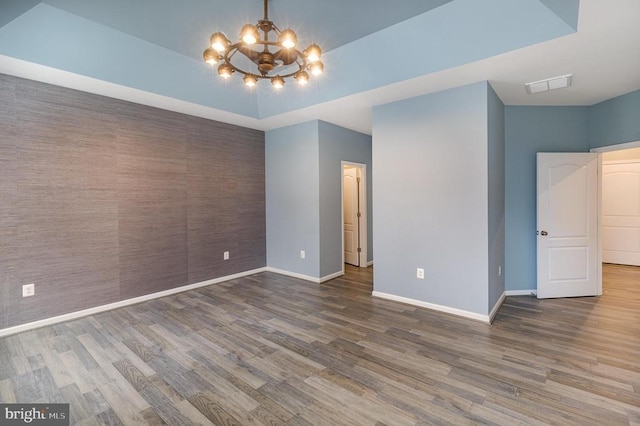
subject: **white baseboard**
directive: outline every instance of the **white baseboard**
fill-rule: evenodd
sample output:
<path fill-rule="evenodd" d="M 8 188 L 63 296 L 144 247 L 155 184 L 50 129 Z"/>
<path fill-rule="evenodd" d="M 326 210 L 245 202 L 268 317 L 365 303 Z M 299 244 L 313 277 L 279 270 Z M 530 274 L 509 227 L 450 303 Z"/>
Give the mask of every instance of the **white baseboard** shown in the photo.
<path fill-rule="evenodd" d="M 310 276 L 280 269 L 271 267 L 266 267 L 266 271 L 276 273 L 278 274 L 287 276 L 304 280 L 316 283 L 320 283 L 320 278 Z"/>
<path fill-rule="evenodd" d="M 131 305 L 199 288 L 266 271 L 265 267 L 256 269 L 192 284 L 129 299 L 74 312 L 40 320 L 3 329 L 0 329 L 0 337 L 5 337 L 14 334 L 63 322 Z"/>
<path fill-rule="evenodd" d="M 513 296 L 532 295 L 537 295 L 537 290 L 509 290 L 505 291 L 505 296 Z"/>
<path fill-rule="evenodd" d="M 266 267 L 266 271 L 275 273 L 312 282 L 315 283 L 322 283 L 340 276 L 344 275 L 344 271 L 339 271 L 335 273 L 319 278 L 280 269 L 271 267 Z"/>
<path fill-rule="evenodd" d="M 507 293 L 503 292 L 489 314 L 489 322 L 492 323 L 499 309 L 504 302 L 506 298 L 506 294 Z"/>
<path fill-rule="evenodd" d="M 484 315 L 472 312 L 449 307 L 400 296 L 384 293 L 373 291 L 371 296 L 380 298 L 399 302 L 447 313 L 483 322 L 489 324 L 491 319 L 488 315 Z"/>
<path fill-rule="evenodd" d="M 323 283 L 330 280 L 344 275 L 344 271 L 339 271 L 332 274 L 320 278 L 320 283 Z"/>
<path fill-rule="evenodd" d="M 372 261 L 374 260 L 367 262 L 367 267 L 372 266 L 374 262 Z"/>
<path fill-rule="evenodd" d="M 316 283 L 321 283 L 344 275 L 344 271 L 339 271 L 321 278 L 314 277 L 270 267 L 264 267 L 188 285 L 112 303 L 28 323 L 6 328 L 0 330 L 0 338 L 26 331 L 80 318 L 87 316 L 163 297 L 223 282 L 266 271 L 301 279 Z M 515 296 L 536 294 L 536 290 L 511 290 L 504 292 L 488 316 L 445 306 L 380 292 L 373 291 L 371 296 L 399 302 L 465 317 L 490 324 L 507 296 Z"/>

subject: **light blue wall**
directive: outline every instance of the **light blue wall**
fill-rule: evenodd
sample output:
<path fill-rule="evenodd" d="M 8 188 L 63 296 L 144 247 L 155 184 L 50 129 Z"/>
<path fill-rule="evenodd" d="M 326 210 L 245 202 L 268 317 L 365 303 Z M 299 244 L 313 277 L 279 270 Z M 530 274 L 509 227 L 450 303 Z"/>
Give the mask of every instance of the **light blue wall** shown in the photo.
<path fill-rule="evenodd" d="M 319 167 L 318 122 L 314 121 L 265 132 L 266 219 L 267 227 L 267 266 L 312 277 L 319 277 L 320 254 L 319 229 Z M 306 259 L 300 259 L 300 250 L 306 250 Z"/>
<path fill-rule="evenodd" d="M 640 89 L 639 90 L 602 102 L 591 107 L 589 111 L 589 144 L 591 148 L 637 141 L 640 141 Z"/>
<path fill-rule="evenodd" d="M 341 198 L 342 172 L 341 162 L 345 161 L 366 164 L 367 173 L 366 180 L 368 186 L 367 213 L 368 237 L 367 256 L 368 260 L 373 260 L 372 227 L 372 157 L 371 136 L 343 128 L 320 120 L 319 125 L 320 210 L 320 272 L 321 278 L 343 270 L 342 251 L 342 202 Z"/>
<path fill-rule="evenodd" d="M 536 279 L 536 152 L 588 152 L 589 107 L 550 107 L 528 106 L 505 106 L 506 178 L 505 196 L 506 210 L 505 219 L 506 229 L 505 284 L 506 290 L 533 290 L 537 288 Z"/>
<path fill-rule="evenodd" d="M 375 107 L 373 111 L 373 207 L 375 267 L 374 284 L 375 291 L 486 315 L 488 311 L 488 210 L 487 83 L 483 82 Z M 416 279 L 417 267 L 425 268 L 425 280 Z"/>
<path fill-rule="evenodd" d="M 489 284 L 488 307 L 489 313 L 493 308 L 505 290 L 504 274 L 499 274 L 499 268 L 504 268 L 505 260 L 505 142 L 505 127 L 504 105 L 489 84 L 487 101 L 488 109 L 488 217 L 488 228 L 489 272 L 488 276 Z"/>
<path fill-rule="evenodd" d="M 591 148 L 618 144 L 640 140 L 640 90 L 599 103 L 590 107 L 548 107 L 510 106 L 505 107 L 506 127 L 506 245 L 505 284 L 506 290 L 533 290 L 537 289 L 536 278 L 536 152 L 586 152 Z"/>
<path fill-rule="evenodd" d="M 352 131 L 321 121 L 314 121 L 265 132 L 266 167 L 267 266 L 315 278 L 320 278 L 342 271 L 341 160 L 367 164 L 369 187 L 371 189 L 371 136 Z M 370 194 L 368 202 L 368 240 L 372 241 L 372 211 Z M 306 250 L 306 259 L 300 259 L 300 250 Z M 371 244 L 369 254 L 374 253 Z"/>

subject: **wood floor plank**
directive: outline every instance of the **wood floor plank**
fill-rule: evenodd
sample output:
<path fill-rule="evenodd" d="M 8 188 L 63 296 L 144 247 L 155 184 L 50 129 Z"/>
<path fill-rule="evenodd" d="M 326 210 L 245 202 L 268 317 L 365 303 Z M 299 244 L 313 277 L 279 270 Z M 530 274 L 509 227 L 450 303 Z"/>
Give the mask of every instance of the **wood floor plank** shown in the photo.
<path fill-rule="evenodd" d="M 145 424 L 150 425 L 158 425 L 158 426 L 167 424 L 155 410 L 151 408 L 142 411 L 140 414 Z M 182 424 L 187 424 L 186 422 Z"/>
<path fill-rule="evenodd" d="M 473 403 L 469 410 L 469 412 L 482 418 L 486 423 L 499 424 L 525 425 L 529 426 L 534 425 L 543 426 L 549 424 L 530 416 L 526 416 L 508 409 L 501 405 L 486 403 L 481 405 Z"/>
<path fill-rule="evenodd" d="M 0 339 L 0 402 L 69 402 L 74 425 L 180 424 L 333 425 L 423 424 L 574 425 L 640 425 L 640 272 L 640 268 L 604 264 L 604 293 L 601 297 L 543 300 L 528 296 L 508 297 L 491 325 L 391 301 L 372 298 L 372 268 L 346 268 L 347 275 L 320 285 L 266 272 Z"/>
<path fill-rule="evenodd" d="M 11 379 L 0 380 L 0 400 L 4 403 L 15 403 L 17 402 Z"/>
<path fill-rule="evenodd" d="M 56 384 L 47 367 L 36 370 L 27 372 L 12 378 L 13 391 L 17 402 L 28 401 L 37 401 L 57 403 L 65 402 L 60 390 Z"/>
<path fill-rule="evenodd" d="M 538 389 L 519 389 L 515 405 L 517 412 L 526 413 L 530 406 L 534 411 L 537 406 L 541 407 L 545 407 L 545 412 L 555 411 L 561 413 L 568 417 L 572 417 L 577 420 L 584 419 L 592 422 L 596 422 L 600 419 L 606 419 L 615 424 L 624 424 L 626 410 L 613 404 L 608 404 L 604 400 L 600 400 L 602 404 L 595 400 L 590 400 L 567 391 L 558 386 L 550 382 L 544 388 Z M 521 404 L 522 401 L 527 401 L 527 404 Z"/>
<path fill-rule="evenodd" d="M 292 418 L 293 414 L 280 405 L 257 390 L 260 387 L 266 383 L 261 381 L 252 386 L 251 384 L 245 381 L 240 377 L 230 372 L 215 362 L 199 354 L 192 351 L 191 353 L 196 359 L 200 360 L 205 368 L 232 384 L 240 391 L 244 393 L 261 405 L 259 406 L 268 411 L 282 422 L 286 422 Z M 262 417 L 263 411 L 258 409 L 259 418 Z M 272 417 L 264 415 L 265 420 Z"/>
<path fill-rule="evenodd" d="M 95 389 L 94 390 L 87 392 L 83 394 L 84 399 L 91 408 L 93 414 L 97 414 L 101 412 L 105 411 L 109 409 L 109 405 L 108 403 L 99 390 Z"/>
<path fill-rule="evenodd" d="M 99 421 L 106 420 L 112 421 L 116 424 L 120 422 L 127 425 L 132 424 L 144 424 L 143 415 L 140 413 L 150 407 L 141 395 L 127 382 L 123 378 L 123 382 L 116 381 L 101 385 L 97 388 L 108 403 L 109 409 L 97 414 Z"/>
<path fill-rule="evenodd" d="M 274 386 L 268 383 L 259 388 L 258 391 L 270 399 L 274 401 L 292 413 L 299 414 L 304 411 L 306 407 L 317 401 L 314 398 L 303 392 L 300 392 L 287 382 L 282 382 Z"/>
<path fill-rule="evenodd" d="M 205 393 L 197 393 L 190 396 L 189 401 L 213 423 L 211 424 L 220 425 L 232 426 L 236 425 L 241 426 L 242 424 L 239 420 L 235 418 L 213 398 Z"/>
<path fill-rule="evenodd" d="M 18 374 L 11 359 L 11 355 L 8 347 L 9 343 L 7 342 L 8 338 L 4 339 L 0 339 L 0 380 L 7 379 L 12 377 Z"/>
<path fill-rule="evenodd" d="M 357 425 L 359 419 L 373 423 L 380 421 L 387 424 L 402 425 L 402 424 L 409 425 L 416 423 L 416 419 L 414 415 L 403 411 L 393 406 L 371 397 L 371 394 L 365 394 L 361 396 L 357 396 L 329 381 L 317 376 L 313 376 L 305 380 L 301 386 L 304 390 L 309 388 L 315 390 L 314 394 L 317 400 L 339 412 L 347 412 Z M 340 406 L 345 407 L 342 409 L 335 409 Z"/>
<path fill-rule="evenodd" d="M 90 417 L 92 418 L 83 419 L 77 422 L 74 422 L 74 425 L 79 426 L 101 426 L 101 425 L 100 421 L 99 423 L 96 417 Z"/>
<path fill-rule="evenodd" d="M 83 394 L 97 388 L 101 384 L 109 382 L 107 371 L 95 369 L 89 372 L 73 351 L 67 351 L 58 355 L 58 358 L 62 366 L 61 368 L 67 371 L 71 379 L 71 382 L 66 384 L 76 384 L 80 389 Z"/>
<path fill-rule="evenodd" d="M 60 389 L 63 402 L 70 404 L 70 424 L 75 424 L 90 419 L 94 418 L 94 414 L 92 408 L 84 398 L 78 387 L 75 385 L 70 385 Z"/>
<path fill-rule="evenodd" d="M 117 414 L 113 409 L 109 408 L 108 410 L 98 413 L 95 417 L 98 424 L 108 426 L 124 426 L 124 423 L 120 419 Z M 148 418 L 148 415 L 143 414 L 138 417 L 134 417 L 134 421 L 138 422 L 140 424 L 144 424 L 145 418 Z M 136 424 L 134 423 L 126 423 L 129 424 Z M 129 421 L 130 419 L 126 419 Z"/>
<path fill-rule="evenodd" d="M 150 405 L 153 410 L 149 410 L 150 412 L 154 412 L 162 421 L 168 425 L 182 426 L 191 423 L 180 411 L 177 407 L 173 404 L 156 388 L 152 386 L 147 386 L 139 392 Z"/>
<path fill-rule="evenodd" d="M 248 412 L 253 410 L 258 407 L 259 403 L 249 395 L 239 389 L 223 377 L 220 376 L 206 368 L 196 370 L 197 374 L 211 384 L 209 392 L 214 396 L 216 400 L 223 402 L 232 412 L 243 411 Z"/>

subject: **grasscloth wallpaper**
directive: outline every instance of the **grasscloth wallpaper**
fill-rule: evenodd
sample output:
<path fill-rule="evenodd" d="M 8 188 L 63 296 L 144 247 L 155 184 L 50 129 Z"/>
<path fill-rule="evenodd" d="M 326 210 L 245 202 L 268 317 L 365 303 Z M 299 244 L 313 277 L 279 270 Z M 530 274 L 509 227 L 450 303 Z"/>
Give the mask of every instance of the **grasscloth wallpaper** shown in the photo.
<path fill-rule="evenodd" d="M 0 74 L 0 328 L 7 327 L 266 266 L 264 167 L 264 132 L 257 131 Z M 22 298 L 22 284 L 35 283 L 35 297 Z M 230 251 L 230 260 L 223 261 L 223 251 Z"/>

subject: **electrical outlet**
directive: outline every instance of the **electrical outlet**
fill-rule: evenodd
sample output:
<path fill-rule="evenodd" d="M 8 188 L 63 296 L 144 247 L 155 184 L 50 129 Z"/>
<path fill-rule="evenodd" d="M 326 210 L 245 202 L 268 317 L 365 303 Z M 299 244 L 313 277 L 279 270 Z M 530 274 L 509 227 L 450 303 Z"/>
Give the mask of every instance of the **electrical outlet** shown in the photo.
<path fill-rule="evenodd" d="M 502 274 L 502 266 L 500 265 L 498 269 L 498 276 L 500 277 Z"/>
<path fill-rule="evenodd" d="M 300 257 L 301 259 L 305 259 L 306 255 L 305 251 L 303 250 L 301 250 L 300 253 Z"/>
<path fill-rule="evenodd" d="M 417 275 L 416 275 L 418 279 L 424 279 L 424 269 L 422 268 L 417 268 Z"/>
<path fill-rule="evenodd" d="M 223 254 L 223 260 L 229 260 L 229 251 L 225 251 Z"/>
<path fill-rule="evenodd" d="M 27 284 L 22 286 L 22 297 L 29 297 L 34 295 L 35 293 L 35 284 Z"/>

